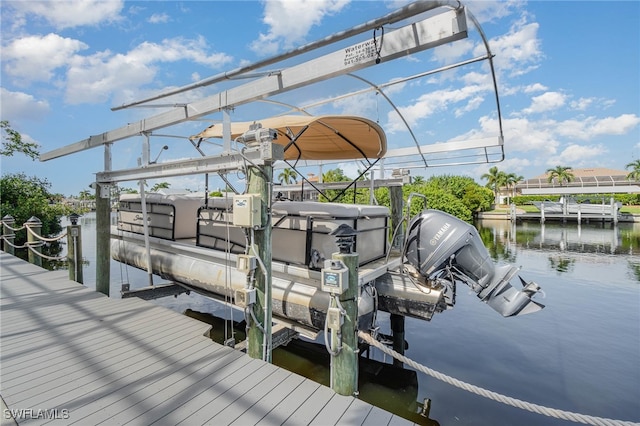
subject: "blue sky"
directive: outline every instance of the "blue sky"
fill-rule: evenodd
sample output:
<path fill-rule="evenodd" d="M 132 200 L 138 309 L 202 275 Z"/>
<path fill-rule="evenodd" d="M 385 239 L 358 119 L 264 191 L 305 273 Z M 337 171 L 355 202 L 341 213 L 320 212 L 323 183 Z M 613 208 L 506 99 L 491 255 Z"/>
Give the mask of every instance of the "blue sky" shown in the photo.
<path fill-rule="evenodd" d="M 37 142 L 44 153 L 164 111 L 156 108 L 134 108 L 113 112 L 109 108 L 250 64 L 362 23 L 403 6 L 406 2 L 329 0 L 305 1 L 270 1 L 136 2 L 83 0 L 67 2 L 3 1 L 0 5 L 2 15 L 1 120 L 6 120 L 27 140 Z M 640 157 L 640 2 L 579 1 L 487 2 L 473 1 L 464 3 L 480 21 L 495 56 L 505 140 L 505 161 L 498 163 L 411 169 L 412 175 L 465 174 L 481 182 L 480 176 L 495 164 L 501 170 L 532 178 L 557 165 L 579 168 L 600 167 L 623 170 L 626 164 Z M 496 135 L 496 110 L 485 62 L 388 87 L 385 92 L 407 120 L 421 145 Z M 87 189 L 103 166 L 103 149 L 97 148 L 45 162 L 33 161 L 21 155 L 1 159 L 2 174 L 22 172 L 50 180 L 53 192 L 71 195 Z M 471 30 L 468 39 L 359 71 L 358 75 L 380 84 L 476 56 L 481 52 L 479 35 Z M 372 91 L 362 95 L 309 108 L 313 114 L 335 113 L 360 115 L 379 122 L 387 134 L 389 149 L 413 146 L 414 142 L 391 106 Z M 301 107 L 367 87 L 353 78 L 342 77 L 277 96 L 278 101 Z M 151 137 L 152 159 L 167 144 L 161 162 L 199 156 L 185 138 Z M 113 150 L 113 169 L 135 167 L 142 148 L 141 136 L 115 143 Z M 237 107 L 231 115 L 232 120 L 248 121 L 288 112 L 284 107 L 261 103 Z M 183 137 L 193 135 L 222 117 L 214 113 L 204 121 L 191 122 L 156 132 Z M 187 103 L 219 92 L 234 83 L 214 85 L 172 97 L 161 102 Z M 204 177 L 194 176 L 168 179 L 172 188 L 204 189 Z M 322 50 L 323 54 L 372 36 L 368 33 Z M 344 163 L 324 167 L 341 167 L 349 174 L 356 173 L 357 164 Z M 136 187 L 136 182 L 123 182 L 119 186 Z M 214 154 L 218 148 L 210 144 L 207 153 Z M 213 180 L 211 189 L 224 185 Z"/>

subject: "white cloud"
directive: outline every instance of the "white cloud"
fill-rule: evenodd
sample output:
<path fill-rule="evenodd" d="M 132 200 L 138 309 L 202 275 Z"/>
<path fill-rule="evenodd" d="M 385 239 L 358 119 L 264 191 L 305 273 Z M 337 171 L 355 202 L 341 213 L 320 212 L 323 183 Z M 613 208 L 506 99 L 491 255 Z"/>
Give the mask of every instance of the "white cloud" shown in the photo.
<path fill-rule="evenodd" d="M 99 24 L 103 22 L 112 22 L 121 19 L 120 13 L 125 2 L 121 0 L 84 0 L 64 1 L 60 0 L 58 1 L 30 1 L 12 2 L 11 6 L 16 10 L 18 14 L 17 19 L 22 19 L 27 15 L 34 15 L 45 20 L 57 29 L 62 29 L 83 26 L 91 26 Z"/>
<path fill-rule="evenodd" d="M 260 34 L 258 38 L 251 45 L 251 49 L 258 54 L 265 55 L 273 54 L 282 49 L 290 49 L 297 43 L 303 42 L 311 27 L 321 23 L 325 16 L 340 12 L 351 0 L 299 0 L 295 1 L 281 0 L 264 1 L 265 7 L 263 21 L 269 28 L 269 32 Z"/>
<path fill-rule="evenodd" d="M 86 44 L 78 40 L 62 37 L 56 34 L 51 33 L 45 36 L 29 36 L 16 39 L 3 48 L 2 56 L 5 72 L 18 80 L 18 83 L 24 84 L 29 81 L 47 81 L 52 78 L 56 69 L 65 66 L 77 52 L 89 48 Z"/>
<path fill-rule="evenodd" d="M 525 93 L 529 93 L 540 92 L 544 91 L 548 89 L 547 87 L 539 83 L 533 83 L 535 84 L 528 85 L 524 87 L 522 91 Z"/>
<path fill-rule="evenodd" d="M 438 90 L 420 96 L 417 101 L 411 105 L 398 108 L 409 125 L 413 126 L 420 121 L 432 115 L 449 107 L 450 105 L 462 102 L 468 102 L 466 105 L 458 109 L 458 114 L 477 106 L 481 93 L 485 91 L 485 87 L 476 85 L 470 85 L 459 89 L 451 90 Z M 385 130 L 389 133 L 407 129 L 395 111 L 388 112 L 388 122 L 385 126 Z"/>
<path fill-rule="evenodd" d="M 492 52 L 495 56 L 494 61 L 496 68 L 499 72 L 507 72 L 512 76 L 516 76 L 525 74 L 538 67 L 539 62 L 543 59 L 543 54 L 540 41 L 537 37 L 539 27 L 539 23 L 529 23 L 523 18 L 511 27 L 507 33 L 501 36 L 494 38 L 489 41 Z M 483 45 L 477 45 L 475 52 L 476 56 L 486 53 Z"/>
<path fill-rule="evenodd" d="M 516 118 L 504 120 L 503 125 L 505 135 L 505 145 L 508 145 L 513 152 L 522 152 L 537 151 L 544 155 L 551 155 L 556 153 L 560 143 L 557 135 L 555 132 L 555 122 L 541 121 L 533 121 L 523 118 Z M 492 120 L 486 119 L 481 121 L 482 128 L 491 130 L 497 127 L 497 120 Z"/>
<path fill-rule="evenodd" d="M 591 123 L 590 130 L 595 136 L 600 135 L 618 135 L 625 134 L 629 132 L 640 124 L 640 117 L 634 114 L 624 114 L 617 117 L 608 117 L 596 120 Z"/>
<path fill-rule="evenodd" d="M 170 22 L 171 19 L 169 15 L 165 13 L 160 13 L 162 14 L 153 14 L 148 18 L 147 22 L 154 24 L 166 23 Z"/>
<path fill-rule="evenodd" d="M 526 4 L 524 1 L 516 0 L 512 0 L 508 1 L 491 2 L 483 1 L 475 1 L 467 2 L 465 5 L 473 14 L 478 21 L 482 24 L 483 23 L 495 21 L 510 15 L 522 7 Z"/>
<path fill-rule="evenodd" d="M 35 120 L 48 113 L 50 109 L 48 102 L 44 100 L 38 100 L 29 94 L 21 92 L 12 92 L 0 86 L 0 103 L 2 106 L 2 118 L 11 122 L 26 119 Z"/>
<path fill-rule="evenodd" d="M 567 96 L 563 94 L 558 92 L 547 92 L 539 96 L 533 97 L 532 100 L 531 106 L 522 110 L 522 112 L 526 114 L 539 113 L 557 109 L 561 107 L 565 104 Z"/>
<path fill-rule="evenodd" d="M 594 98 L 581 98 L 576 101 L 571 101 L 570 105 L 572 109 L 584 111 L 585 110 L 597 99 Z"/>
<path fill-rule="evenodd" d="M 207 44 L 204 38 L 195 39 L 187 39 L 179 38 L 163 40 L 160 44 L 148 42 L 144 42 L 125 54 L 113 54 L 108 51 L 100 52 L 87 57 L 75 56 L 69 65 L 67 76 L 67 85 L 66 100 L 73 104 L 106 102 L 114 93 L 119 97 L 117 101 L 132 100 L 139 87 L 154 81 L 158 71 L 156 65 L 163 62 L 172 62 L 187 60 L 214 68 L 221 67 L 232 60 L 227 54 L 217 53 L 211 54 L 207 53 Z"/>
<path fill-rule="evenodd" d="M 586 145 L 588 146 L 574 144 L 570 144 L 556 156 L 549 157 L 547 160 L 547 165 L 551 166 L 559 164 L 569 164 L 573 167 L 581 167 L 593 164 L 593 160 L 598 158 L 609 151 L 601 145 Z"/>
<path fill-rule="evenodd" d="M 590 140 L 596 137 L 606 135 L 622 135 L 628 133 L 640 124 L 640 118 L 634 114 L 624 114 L 617 117 L 607 117 L 603 118 L 587 117 L 579 120 L 575 119 L 563 121 L 557 124 L 557 133 L 563 136 L 579 140 Z"/>

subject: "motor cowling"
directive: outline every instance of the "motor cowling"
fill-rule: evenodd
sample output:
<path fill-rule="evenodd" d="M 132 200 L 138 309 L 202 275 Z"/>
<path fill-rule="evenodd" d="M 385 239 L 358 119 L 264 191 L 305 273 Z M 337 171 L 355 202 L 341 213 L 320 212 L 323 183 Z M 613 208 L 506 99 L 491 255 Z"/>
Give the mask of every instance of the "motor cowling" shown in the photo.
<path fill-rule="evenodd" d="M 435 277 L 439 279 L 446 277 L 464 282 L 477 294 L 479 298 L 505 317 L 535 312 L 545 307 L 531 299 L 541 289 L 535 282 L 526 283 L 521 277 L 522 290 L 517 290 L 509 282 L 521 268 L 510 265 L 495 266 L 475 227 L 447 213 L 436 210 L 426 210 L 415 217 L 409 224 L 404 254 L 406 261 L 427 279 Z"/>

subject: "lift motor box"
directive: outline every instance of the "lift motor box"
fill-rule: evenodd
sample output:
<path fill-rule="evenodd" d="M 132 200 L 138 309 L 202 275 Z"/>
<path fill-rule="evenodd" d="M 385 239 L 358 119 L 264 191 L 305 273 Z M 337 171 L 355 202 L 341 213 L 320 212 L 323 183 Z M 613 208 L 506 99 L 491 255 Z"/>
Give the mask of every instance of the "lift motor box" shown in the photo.
<path fill-rule="evenodd" d="M 334 294 L 343 294 L 348 288 L 349 282 L 349 271 L 342 261 L 338 260 L 325 260 L 324 267 L 321 271 L 321 283 L 322 291 Z"/>
<path fill-rule="evenodd" d="M 233 195 L 233 225 L 248 228 L 259 228 L 263 226 L 262 221 L 262 201 L 259 194 L 245 194 L 241 195 Z"/>
<path fill-rule="evenodd" d="M 235 291 L 235 304 L 240 307 L 246 307 L 256 303 L 256 292 L 255 288 L 243 288 Z"/>

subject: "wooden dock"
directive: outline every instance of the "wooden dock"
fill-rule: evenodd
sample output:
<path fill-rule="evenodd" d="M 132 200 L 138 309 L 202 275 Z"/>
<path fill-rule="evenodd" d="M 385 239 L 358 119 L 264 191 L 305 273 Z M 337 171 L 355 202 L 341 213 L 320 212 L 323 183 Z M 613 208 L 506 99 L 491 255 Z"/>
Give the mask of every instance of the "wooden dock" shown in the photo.
<path fill-rule="evenodd" d="M 413 423 L 355 398 L 338 395 L 329 388 L 291 372 L 214 342 L 205 336 L 211 326 L 165 308 L 139 299 L 112 299 L 69 280 L 67 271 L 47 271 L 4 252 L 0 252 L 0 394 L 2 398 L 2 424 L 59 424 L 202 425 L 206 424 L 269 425 L 333 424 L 348 425 L 400 425 Z"/>
<path fill-rule="evenodd" d="M 618 222 L 619 218 L 611 215 L 595 214 L 574 214 L 548 213 L 535 212 L 531 213 L 518 213 L 515 220 L 544 222 L 544 221 L 565 223 L 572 222 L 580 224 L 583 223 L 599 223 Z"/>

